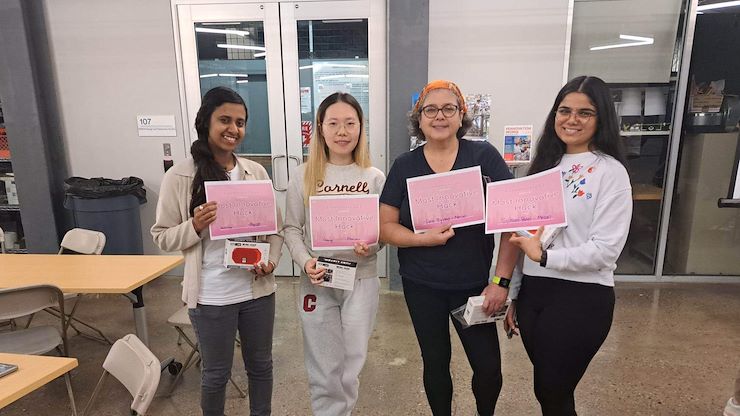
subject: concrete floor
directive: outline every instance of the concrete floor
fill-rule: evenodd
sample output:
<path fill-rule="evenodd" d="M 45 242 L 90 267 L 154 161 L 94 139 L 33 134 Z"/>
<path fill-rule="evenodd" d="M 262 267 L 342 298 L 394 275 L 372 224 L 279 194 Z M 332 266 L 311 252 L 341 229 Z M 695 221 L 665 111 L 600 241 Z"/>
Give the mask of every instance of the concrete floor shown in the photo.
<path fill-rule="evenodd" d="M 617 285 L 617 308 L 611 333 L 577 389 L 577 409 L 580 415 L 720 415 L 733 386 L 740 360 L 740 285 L 680 284 L 625 284 Z M 377 326 L 369 348 L 369 357 L 361 378 L 360 396 L 354 415 L 430 415 L 423 390 L 420 355 L 402 294 L 384 291 L 381 295 Z M 302 355 L 302 341 L 296 308 L 299 288 L 295 280 L 279 279 L 274 347 L 274 415 L 310 415 L 309 397 Z M 532 390 L 532 369 L 519 338 L 509 341 L 503 336 L 501 342 L 504 384 L 497 409 L 503 415 L 540 415 Z M 184 361 L 186 350 L 176 345 L 176 332 L 165 323 L 169 315 L 179 308 L 180 287 L 178 278 L 164 277 L 149 284 L 145 291 L 152 351 L 160 358 L 172 356 Z M 79 358 L 80 365 L 73 373 L 73 383 L 79 410 L 84 408 L 98 379 L 108 347 L 78 336 L 70 338 L 71 354 Z M 105 296 L 86 299 L 79 313 L 84 319 L 98 314 L 94 320 L 112 337 L 118 338 L 133 330 L 130 304 L 122 297 Z M 57 415 L 70 414 L 64 382 L 60 378 L 1 410 L 2 415 Z M 199 371 L 191 368 L 171 398 L 159 397 L 154 400 L 149 415 L 199 415 Z M 456 390 L 454 400 L 455 415 L 474 415 L 474 403 L 469 387 L 471 373 L 460 344 L 454 336 L 452 369 Z M 100 416 L 127 415 L 131 398 L 120 384 L 109 378 L 91 414 Z M 227 415 L 248 415 L 247 402 L 230 386 L 227 392 Z M 235 359 L 235 380 L 245 387 L 246 381 L 238 355 Z M 160 395 L 170 385 L 172 378 L 165 372 L 160 383 Z"/>

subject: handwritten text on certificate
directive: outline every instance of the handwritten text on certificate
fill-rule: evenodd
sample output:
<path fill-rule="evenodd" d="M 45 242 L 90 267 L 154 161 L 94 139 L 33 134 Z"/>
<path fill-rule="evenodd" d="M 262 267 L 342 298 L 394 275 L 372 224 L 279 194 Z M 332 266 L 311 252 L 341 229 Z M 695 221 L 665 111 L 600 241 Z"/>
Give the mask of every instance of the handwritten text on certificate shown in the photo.
<path fill-rule="evenodd" d="M 206 201 L 217 201 L 217 218 L 209 227 L 211 240 L 240 237 L 275 234 L 277 229 L 276 203 L 271 180 L 253 180 L 251 181 L 205 181 Z"/>
<path fill-rule="evenodd" d="M 415 233 L 420 233 L 441 226 L 450 225 L 454 228 L 483 223 L 485 219 L 485 214 L 483 182 L 479 166 L 442 173 L 406 179 L 413 228 Z"/>
<path fill-rule="evenodd" d="M 377 244 L 379 236 L 379 195 L 343 195 L 341 196 L 314 196 L 310 198 L 310 223 L 312 246 L 312 250 L 333 250 L 352 249 L 356 243 L 365 243 L 369 245 Z"/>
<path fill-rule="evenodd" d="M 486 225 L 486 234 L 501 232 L 536 229 L 540 226 L 550 225 L 561 227 L 567 225 L 561 168 L 557 167 L 527 177 L 495 182 L 487 184 Z"/>

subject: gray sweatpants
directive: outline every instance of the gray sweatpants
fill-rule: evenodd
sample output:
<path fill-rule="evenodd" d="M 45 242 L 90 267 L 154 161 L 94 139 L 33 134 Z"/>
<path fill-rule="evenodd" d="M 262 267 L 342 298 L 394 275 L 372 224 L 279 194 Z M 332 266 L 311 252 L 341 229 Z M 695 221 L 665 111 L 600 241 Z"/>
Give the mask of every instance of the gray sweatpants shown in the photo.
<path fill-rule="evenodd" d="M 359 388 L 359 376 L 367 356 L 368 342 L 373 330 L 378 306 L 380 282 L 377 277 L 356 280 L 353 291 L 321 287 L 311 284 L 306 276 L 302 276 L 299 309 L 303 331 L 305 365 L 307 369 L 312 409 L 316 416 L 349 416 L 357 401 Z"/>
<path fill-rule="evenodd" d="M 236 332 L 238 328 L 241 343 L 241 349 L 248 380 L 250 416 L 265 416 L 271 414 L 271 404 L 273 381 L 272 345 L 275 310 L 275 293 L 267 296 L 231 305 L 221 306 L 211 306 L 198 304 L 196 308 L 187 310 L 196 334 L 202 360 L 201 379 L 201 406 L 204 416 L 224 416 L 225 392 L 232 368 Z"/>

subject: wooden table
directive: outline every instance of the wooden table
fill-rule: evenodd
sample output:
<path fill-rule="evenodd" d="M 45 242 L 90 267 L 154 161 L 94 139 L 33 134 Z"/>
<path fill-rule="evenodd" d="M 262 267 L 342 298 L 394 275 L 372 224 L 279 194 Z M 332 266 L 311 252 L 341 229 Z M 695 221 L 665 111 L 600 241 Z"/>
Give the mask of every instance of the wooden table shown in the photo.
<path fill-rule="evenodd" d="M 146 323 L 146 315 L 141 287 L 184 262 L 183 256 L 135 255 L 64 255 L 42 254 L 0 254 L 0 288 L 14 287 L 41 284 L 53 284 L 66 293 L 110 293 L 123 294 L 132 301 L 137 335 L 148 346 L 148 333 Z"/>
<path fill-rule="evenodd" d="M 0 362 L 5 363 L 14 364 L 18 366 L 18 370 L 10 374 L 0 378 L 0 408 L 4 407 L 53 380 L 65 374 L 79 365 L 76 358 L 27 355 L 0 353 Z"/>

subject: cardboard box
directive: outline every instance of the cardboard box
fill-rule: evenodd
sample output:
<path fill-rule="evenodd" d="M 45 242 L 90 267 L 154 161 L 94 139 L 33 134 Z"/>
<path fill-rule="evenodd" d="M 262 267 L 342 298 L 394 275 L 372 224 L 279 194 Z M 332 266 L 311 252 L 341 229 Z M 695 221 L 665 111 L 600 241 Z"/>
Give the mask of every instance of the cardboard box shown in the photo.
<path fill-rule="evenodd" d="M 501 320 L 505 318 L 510 302 L 508 299 L 505 306 L 502 310 L 489 316 L 485 313 L 482 306 L 485 299 L 485 296 L 474 296 L 469 298 L 463 316 L 464 321 L 469 325 L 474 325 L 493 322 Z"/>
<path fill-rule="evenodd" d="M 269 253 L 270 247 L 269 243 L 246 242 L 234 241 L 227 241 L 224 259 L 224 265 L 229 268 L 241 268 L 250 270 L 254 269 L 257 264 L 262 263 L 268 264 L 269 258 Z"/>

